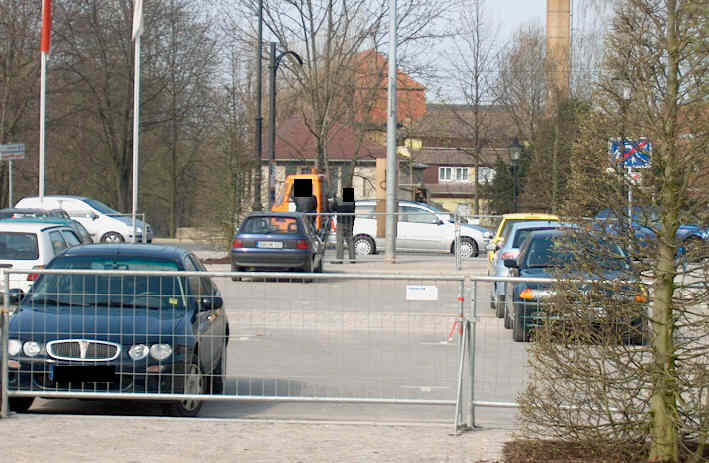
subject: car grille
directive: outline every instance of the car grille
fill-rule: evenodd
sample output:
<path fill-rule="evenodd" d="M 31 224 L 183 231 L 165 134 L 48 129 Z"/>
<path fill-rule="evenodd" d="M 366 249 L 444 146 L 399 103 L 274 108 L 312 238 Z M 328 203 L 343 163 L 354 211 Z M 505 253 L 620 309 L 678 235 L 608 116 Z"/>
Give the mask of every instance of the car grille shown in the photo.
<path fill-rule="evenodd" d="M 109 361 L 115 359 L 120 352 L 120 348 L 119 344 L 102 341 L 75 339 L 70 340 L 63 340 L 53 341 L 47 344 L 47 352 L 50 357 L 61 360 L 100 361 Z"/>

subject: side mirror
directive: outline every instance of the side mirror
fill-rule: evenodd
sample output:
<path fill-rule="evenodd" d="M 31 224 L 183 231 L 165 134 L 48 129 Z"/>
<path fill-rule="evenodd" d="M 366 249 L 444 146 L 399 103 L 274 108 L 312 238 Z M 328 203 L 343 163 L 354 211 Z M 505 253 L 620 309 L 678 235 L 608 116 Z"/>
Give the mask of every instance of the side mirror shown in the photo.
<path fill-rule="evenodd" d="M 24 296 L 24 294 L 21 289 L 17 288 L 11 288 L 8 293 L 10 303 L 13 304 L 17 304 L 21 301 Z"/>
<path fill-rule="evenodd" d="M 92 212 L 91 211 L 89 215 L 91 219 L 95 221 L 96 220 L 100 217 L 96 214 L 97 213 Z"/>
<path fill-rule="evenodd" d="M 206 311 L 218 309 L 223 306 L 223 298 L 220 296 L 206 296 L 201 298 L 201 311 Z"/>
<path fill-rule="evenodd" d="M 508 268 L 518 268 L 517 261 L 514 259 L 505 259 L 503 262 L 504 266 Z"/>

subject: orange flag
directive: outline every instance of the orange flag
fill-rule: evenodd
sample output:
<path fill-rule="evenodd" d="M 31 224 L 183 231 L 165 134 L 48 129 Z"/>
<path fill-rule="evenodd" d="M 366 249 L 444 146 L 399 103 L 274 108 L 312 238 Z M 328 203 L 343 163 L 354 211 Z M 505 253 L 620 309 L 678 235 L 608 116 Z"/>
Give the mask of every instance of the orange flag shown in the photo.
<path fill-rule="evenodd" d="M 46 54 L 49 54 L 50 50 L 51 21 L 51 0 L 43 0 L 42 11 L 42 19 L 41 42 L 41 51 Z"/>

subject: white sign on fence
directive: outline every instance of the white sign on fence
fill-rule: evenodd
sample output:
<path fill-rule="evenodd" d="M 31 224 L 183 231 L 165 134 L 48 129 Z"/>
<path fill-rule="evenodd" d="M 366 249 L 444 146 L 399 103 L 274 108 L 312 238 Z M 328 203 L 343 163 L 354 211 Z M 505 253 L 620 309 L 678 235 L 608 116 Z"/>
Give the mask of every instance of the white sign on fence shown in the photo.
<path fill-rule="evenodd" d="M 25 158 L 25 144 L 2 144 L 0 147 L 0 161 L 21 160 Z"/>
<path fill-rule="evenodd" d="M 438 300 L 438 290 L 436 286 L 428 286 L 406 285 L 406 300 L 413 301 L 434 301 Z"/>

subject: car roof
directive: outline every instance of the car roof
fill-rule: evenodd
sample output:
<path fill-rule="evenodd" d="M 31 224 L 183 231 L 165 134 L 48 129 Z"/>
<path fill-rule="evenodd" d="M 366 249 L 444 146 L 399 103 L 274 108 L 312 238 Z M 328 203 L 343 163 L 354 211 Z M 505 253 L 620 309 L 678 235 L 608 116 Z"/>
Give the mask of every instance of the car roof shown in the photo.
<path fill-rule="evenodd" d="M 148 244 L 122 244 L 97 244 L 77 246 L 65 250 L 62 255 L 64 257 L 76 257 L 80 256 L 93 257 L 105 257 L 109 256 L 118 257 L 151 258 L 166 260 L 181 261 L 189 252 L 181 248 L 171 246 L 167 246 Z"/>
<path fill-rule="evenodd" d="M 62 221 L 62 223 L 58 223 L 54 221 L 37 219 L 33 218 L 25 219 L 19 218 L 21 219 L 0 219 L 0 231 L 21 232 L 35 232 L 42 231 L 53 228 L 58 228 L 62 227 L 69 228 L 66 224 L 66 221 Z"/>
<path fill-rule="evenodd" d="M 546 213 L 524 213 L 514 213 L 504 214 L 503 217 L 504 219 L 523 220 L 553 220 L 558 221 L 560 216 Z"/>
<path fill-rule="evenodd" d="M 84 196 L 66 195 L 46 195 L 42 197 L 45 199 L 77 199 L 82 200 L 87 199 L 89 198 Z M 40 197 L 38 196 L 32 196 L 23 198 L 21 199 L 36 199 Z"/>
<path fill-rule="evenodd" d="M 529 221 L 522 221 L 511 224 L 511 230 L 516 230 L 529 228 L 548 227 L 553 227 L 557 228 L 563 225 L 559 221 L 547 220 L 548 221 L 537 220 Z"/>
<path fill-rule="evenodd" d="M 254 212 L 250 213 L 246 216 L 244 220 L 253 217 L 272 217 L 293 218 L 301 218 L 305 215 L 301 212 L 278 212 L 262 211 Z"/>
<path fill-rule="evenodd" d="M 4 224 L 6 220 L 7 221 L 27 223 L 40 223 L 49 224 L 64 225 L 71 226 L 73 220 L 68 219 L 64 219 L 60 217 L 52 216 L 43 216 L 41 217 L 25 217 L 10 219 L 0 219 Z"/>
<path fill-rule="evenodd" d="M 414 205 L 423 206 L 432 209 L 436 210 L 438 209 L 426 203 L 417 202 L 408 200 L 399 200 L 398 203 L 400 205 Z M 373 200 L 369 199 L 370 200 L 357 200 L 356 199 L 355 204 L 360 203 L 376 203 L 377 200 Z M 450 213 L 450 212 L 445 211 L 441 211 L 441 212 Z"/>

